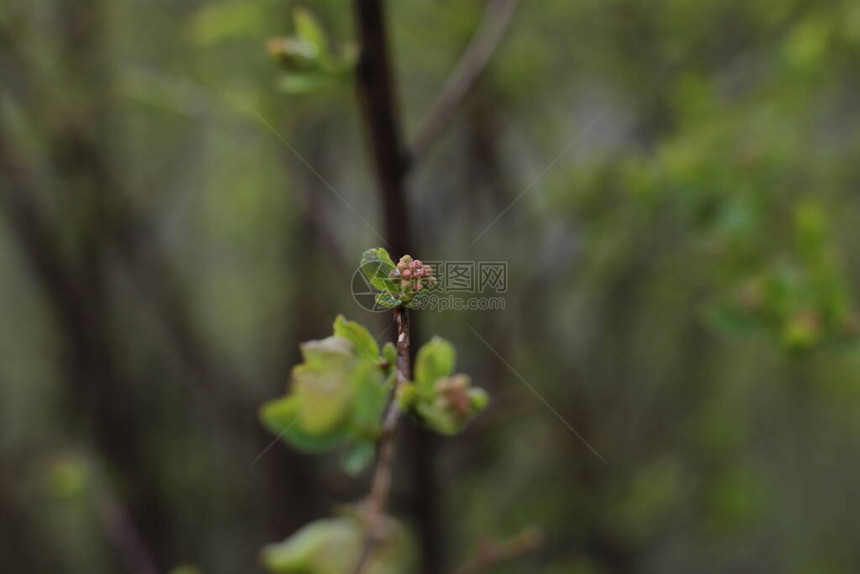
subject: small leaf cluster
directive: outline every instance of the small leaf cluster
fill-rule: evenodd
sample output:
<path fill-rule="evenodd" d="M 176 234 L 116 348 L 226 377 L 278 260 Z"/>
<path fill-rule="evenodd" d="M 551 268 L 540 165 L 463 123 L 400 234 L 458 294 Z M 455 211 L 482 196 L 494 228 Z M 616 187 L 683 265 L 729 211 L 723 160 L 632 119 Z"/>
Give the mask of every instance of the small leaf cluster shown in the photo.
<path fill-rule="evenodd" d="M 334 335 L 325 339 L 307 342 L 300 345 L 303 362 L 292 369 L 292 393 L 265 404 L 261 410 L 261 419 L 268 428 L 295 448 L 307 452 L 323 452 L 350 442 L 353 448 L 346 461 L 348 467 L 361 467 L 360 461 L 369 461 L 373 453 L 373 446 L 381 431 L 380 419 L 385 408 L 393 385 L 393 363 L 396 352 L 392 344 L 387 344 L 381 351 L 374 337 L 362 326 L 339 315 L 333 325 Z"/>
<path fill-rule="evenodd" d="M 326 32 L 316 19 L 306 9 L 298 8 L 294 11 L 295 34 L 289 36 L 272 38 L 267 45 L 268 53 L 278 61 L 285 73 L 278 83 L 283 92 L 292 94 L 307 93 L 326 86 L 349 73 L 353 68 L 355 61 L 354 50 L 348 49 L 338 56 L 329 49 L 329 42 Z"/>
<path fill-rule="evenodd" d="M 488 396 L 482 389 L 473 387 L 470 378 L 464 374 L 454 374 L 456 352 L 450 343 L 439 337 L 435 337 L 419 350 L 416 359 L 414 381 L 398 389 L 397 399 L 402 410 L 413 414 L 422 424 L 435 431 L 445 435 L 452 435 L 461 431 L 470 420 L 488 405 Z"/>
<path fill-rule="evenodd" d="M 300 345 L 303 362 L 292 369 L 291 393 L 262 405 L 260 416 L 266 427 L 296 449 L 312 453 L 325 452 L 344 445 L 350 445 L 344 462 L 347 472 L 358 473 L 372 460 L 375 444 L 382 432 L 381 419 L 395 385 L 396 348 L 389 342 L 381 350 L 372 335 L 361 325 L 338 316 L 333 325 L 334 335 L 321 340 L 308 341 Z M 428 428 L 445 435 L 455 435 L 488 404 L 485 391 L 473 387 L 467 374 L 454 374 L 455 350 L 450 343 L 439 337 L 435 337 L 417 352 L 414 379 L 398 388 L 396 396 L 400 408 Z"/>
<path fill-rule="evenodd" d="M 405 255 L 395 264 L 386 250 L 382 248 L 374 248 L 366 251 L 362 257 L 360 269 L 370 284 L 380 292 L 376 298 L 376 303 L 383 308 L 390 309 L 400 306 L 411 307 L 417 295 L 430 289 L 438 283 L 431 267 L 425 264 L 420 260 L 414 259 L 409 255 Z"/>

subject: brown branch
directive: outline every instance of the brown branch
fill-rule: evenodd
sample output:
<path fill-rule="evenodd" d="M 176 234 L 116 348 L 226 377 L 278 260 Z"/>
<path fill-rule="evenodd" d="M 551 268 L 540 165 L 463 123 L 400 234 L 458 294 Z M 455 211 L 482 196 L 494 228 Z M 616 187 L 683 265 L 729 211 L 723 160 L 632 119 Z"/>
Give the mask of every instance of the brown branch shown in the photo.
<path fill-rule="evenodd" d="M 410 243 L 405 194 L 405 175 L 406 155 L 403 147 L 389 54 L 387 34 L 382 0 L 356 0 L 356 21 L 360 52 L 356 73 L 358 95 L 369 134 L 374 167 L 382 195 L 386 229 L 385 236 L 391 248 L 398 256 L 408 253 Z"/>
<path fill-rule="evenodd" d="M 406 154 L 402 141 L 388 47 L 383 5 L 383 0 L 355 0 L 357 36 L 360 48 L 359 62 L 356 71 L 356 85 L 368 135 L 374 168 L 378 179 L 385 220 L 387 243 L 397 256 L 419 251 L 413 241 L 406 200 Z M 412 505 L 422 543 L 422 573 L 427 574 L 439 574 L 443 554 L 437 495 L 437 481 L 433 466 L 433 456 L 436 440 L 428 431 L 418 428 L 411 436 L 411 449 L 414 454 L 411 461 L 414 483 Z M 413 320 L 411 335 L 416 340 L 420 340 L 417 326 Z"/>
<path fill-rule="evenodd" d="M 484 572 L 501 563 L 515 560 L 537 549 L 543 542 L 543 534 L 536 527 L 529 527 L 513 537 L 501 542 L 488 542 L 481 545 L 475 558 L 454 571 L 454 574 L 476 574 Z"/>
<path fill-rule="evenodd" d="M 391 487 L 395 441 L 395 435 L 401 412 L 396 400 L 396 390 L 407 384 L 411 378 L 410 349 L 410 336 L 408 312 L 402 307 L 396 307 L 394 313 L 397 330 L 397 358 L 395 367 L 396 385 L 384 421 L 382 435 L 377 447 L 377 461 L 367 501 L 366 514 L 365 538 L 363 551 L 353 574 L 362 574 L 369 565 L 374 554 L 384 536 L 383 530 Z"/>
<path fill-rule="evenodd" d="M 499 46 L 520 0 L 488 0 L 481 22 L 469 45 L 446 82 L 439 96 L 423 120 L 411 149 L 409 162 L 410 168 L 427 155 L 429 151 L 453 120 L 462 104 L 482 76 Z"/>

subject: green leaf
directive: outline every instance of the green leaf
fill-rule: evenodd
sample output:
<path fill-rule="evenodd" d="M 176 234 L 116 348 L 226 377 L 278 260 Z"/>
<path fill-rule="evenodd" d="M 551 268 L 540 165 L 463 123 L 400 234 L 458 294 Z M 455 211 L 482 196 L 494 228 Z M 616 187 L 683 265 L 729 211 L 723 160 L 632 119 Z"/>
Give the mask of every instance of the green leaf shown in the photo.
<path fill-rule="evenodd" d="M 322 340 L 306 342 L 300 346 L 304 362 L 292 369 L 292 393 L 286 397 L 265 404 L 261 412 L 261 417 L 265 425 L 273 432 L 300 450 L 313 452 L 332 448 L 350 436 L 352 417 L 352 403 L 355 395 L 351 379 L 355 359 L 353 354 L 354 346 L 349 340 L 342 337 L 333 336 Z"/>
<path fill-rule="evenodd" d="M 261 554 L 262 564 L 274 574 L 344 574 L 354 570 L 361 555 L 364 538 L 364 529 L 361 521 L 354 516 L 317 520 L 305 526 L 285 541 L 265 546 Z M 401 574 L 414 571 L 415 562 L 415 545 L 410 533 L 403 525 L 387 516 L 380 531 L 386 533 L 363 572 L 367 574 Z"/>
<path fill-rule="evenodd" d="M 382 350 L 382 356 L 385 362 L 390 367 L 394 367 L 396 363 L 397 355 L 397 351 L 395 346 L 391 341 L 386 342 Z"/>
<path fill-rule="evenodd" d="M 380 420 L 387 404 L 391 386 L 387 384 L 384 370 L 380 364 L 378 345 L 368 331 L 357 324 L 338 317 L 333 325 L 336 335 L 320 340 L 309 341 L 300 345 L 303 362 L 293 368 L 291 391 L 287 396 L 268 403 L 261 409 L 261 419 L 267 428 L 297 449 L 309 452 L 318 452 L 331 449 L 349 440 L 366 441 L 377 439 L 380 431 Z"/>
<path fill-rule="evenodd" d="M 388 277 L 396 268 L 387 251 L 382 248 L 373 248 L 364 252 L 361 259 L 360 268 L 363 274 L 368 280 L 373 287 L 385 293 L 397 293 L 397 285 Z"/>
<path fill-rule="evenodd" d="M 308 10 L 301 8 L 296 8 L 293 13 L 294 20 L 297 34 L 303 40 L 313 45 L 321 56 L 327 56 L 328 51 L 327 36 L 324 30 L 317 20 Z"/>
<path fill-rule="evenodd" d="M 380 367 L 374 364 L 367 364 L 355 370 L 352 376 L 352 382 L 354 395 L 352 405 L 352 418 L 353 434 L 359 438 L 364 439 L 376 440 L 381 430 L 381 419 L 387 405 L 390 392 L 390 387 L 384 383 Z"/>
<path fill-rule="evenodd" d="M 354 345 L 356 355 L 363 360 L 379 361 L 379 348 L 375 339 L 369 331 L 357 322 L 349 321 L 344 318 L 343 315 L 338 315 L 334 323 L 333 328 L 335 335 L 348 340 Z"/>
<path fill-rule="evenodd" d="M 300 349 L 304 362 L 295 368 L 293 372 L 326 372 L 336 368 L 343 369 L 354 360 L 354 343 L 343 337 L 333 336 L 320 340 L 313 340 L 300 344 Z"/>
<path fill-rule="evenodd" d="M 419 399 L 414 383 L 407 383 L 397 388 L 397 393 L 396 397 L 399 406 L 402 411 L 408 411 L 413 410 Z"/>
<path fill-rule="evenodd" d="M 449 378 L 437 379 L 430 390 L 424 389 L 417 393 L 401 392 L 397 398 L 402 406 L 415 412 L 423 424 L 441 434 L 452 435 L 462 431 L 471 419 L 488 405 L 488 395 L 481 389 L 472 387 L 468 376 L 459 374 Z"/>
<path fill-rule="evenodd" d="M 474 413 L 477 413 L 485 409 L 489 403 L 489 395 L 482 388 L 473 388 L 469 390 L 470 401 Z"/>
<path fill-rule="evenodd" d="M 453 373 L 456 355 L 454 348 L 449 342 L 439 337 L 434 337 L 422 347 L 417 353 L 414 378 L 421 391 L 429 389 L 437 379 L 448 377 Z"/>
<path fill-rule="evenodd" d="M 355 393 L 351 386 L 349 378 L 351 374 L 345 371 L 334 371 L 326 373 L 296 373 L 294 377 L 293 392 L 302 399 L 303 409 L 296 424 L 297 427 L 311 434 L 318 435 L 340 433 L 350 422 L 352 404 L 355 399 Z"/>
<path fill-rule="evenodd" d="M 376 305 L 382 308 L 387 309 L 393 309 L 399 306 L 403 303 L 387 292 L 383 292 L 376 295 L 375 300 Z"/>
<path fill-rule="evenodd" d="M 342 462 L 342 469 L 349 475 L 355 477 L 362 473 L 373 461 L 375 457 L 375 443 L 371 442 L 359 442 L 349 447 Z"/>
<path fill-rule="evenodd" d="M 420 402 L 415 407 L 415 411 L 419 416 L 422 423 L 429 428 L 441 434 L 448 436 L 456 434 L 460 428 L 460 426 L 449 411 L 444 406 L 429 402 Z"/>
<path fill-rule="evenodd" d="M 356 519 L 339 518 L 318 520 L 307 525 L 283 542 L 265 546 L 262 551 L 262 561 L 265 568 L 278 574 L 302 573 L 307 574 L 340 574 L 351 571 L 360 556 L 363 533 L 361 526 Z"/>
<path fill-rule="evenodd" d="M 300 423 L 302 417 L 304 404 L 300 397 L 291 395 L 268 402 L 260 409 L 260 417 L 265 426 L 274 434 L 281 438 L 297 449 L 306 452 L 320 452 L 332 449 L 341 443 L 347 437 L 342 433 L 318 434 L 308 433 Z"/>

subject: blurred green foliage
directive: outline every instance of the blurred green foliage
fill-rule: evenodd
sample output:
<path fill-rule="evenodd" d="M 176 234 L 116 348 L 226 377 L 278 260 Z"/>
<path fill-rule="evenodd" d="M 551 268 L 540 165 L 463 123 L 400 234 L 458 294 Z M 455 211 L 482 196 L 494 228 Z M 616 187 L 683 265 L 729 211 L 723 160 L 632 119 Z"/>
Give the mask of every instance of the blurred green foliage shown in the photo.
<path fill-rule="evenodd" d="M 858 61 L 860 57 L 860 6 L 850 0 L 723 1 L 549 0 L 523 3 L 488 73 L 444 140 L 411 174 L 409 199 L 425 260 L 507 261 L 509 276 L 505 311 L 423 313 L 423 333 L 438 333 L 458 347 L 458 367 L 486 386 L 494 401 L 456 440 L 442 442 L 433 463 L 447 564 L 462 562 L 483 538 L 506 537 L 531 523 L 547 535 L 542 550 L 497 572 L 588 573 L 737 571 L 847 574 L 856 572 L 860 406 L 857 299 L 860 240 Z M 209 574 L 253 571 L 260 548 L 365 492 L 367 475 L 343 478 L 342 463 L 358 472 L 371 456 L 366 449 L 310 457 L 277 446 L 252 463 L 273 438 L 256 427 L 256 406 L 282 391 L 299 357 L 295 343 L 317 338 L 340 310 L 381 334 L 390 322 L 354 306 L 348 283 L 363 247 L 379 240 L 367 228 L 382 225 L 351 83 L 352 10 L 343 0 L 177 2 L 12 0 L 0 6 L 0 112 L 3 208 L 0 229 L 0 571 L 81 573 L 119 572 L 120 560 L 86 491 L 97 484 L 74 457 L 44 464 L 69 442 L 98 459 L 163 571 L 190 562 Z M 413 135 L 481 17 L 482 2 L 401 0 L 388 5 L 405 132 Z M 58 239 L 60 260 L 84 306 L 70 314 L 20 225 L 8 197 L 31 197 Z M 420 520 L 416 466 L 400 457 L 394 512 L 410 525 Z M 98 224 L 98 197 L 107 211 L 127 204 L 135 217 L 120 225 L 145 253 L 134 258 Z M 319 425 L 333 445 L 358 419 L 333 400 Z M 68 317 L 95 317 L 107 334 L 99 345 L 71 329 Z M 267 52 L 286 48 L 305 58 L 286 67 Z M 330 531 L 322 530 L 308 555 L 322 556 Z M 604 465 L 558 417 L 580 433 L 608 462 Z M 518 374 L 473 336 L 471 325 Z M 325 519 L 351 536 L 347 518 Z M 103 172 L 92 169 L 92 156 L 104 159 Z M 308 387 L 318 381 L 310 357 Z"/>

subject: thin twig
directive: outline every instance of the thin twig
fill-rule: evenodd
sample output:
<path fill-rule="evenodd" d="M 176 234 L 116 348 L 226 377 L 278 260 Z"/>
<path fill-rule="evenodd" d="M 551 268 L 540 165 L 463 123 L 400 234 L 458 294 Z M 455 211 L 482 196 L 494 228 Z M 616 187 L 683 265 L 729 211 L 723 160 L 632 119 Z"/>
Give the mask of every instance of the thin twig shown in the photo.
<path fill-rule="evenodd" d="M 515 536 L 501 542 L 486 542 L 478 550 L 477 554 L 471 561 L 456 569 L 453 574 L 477 574 L 485 571 L 501 563 L 517 559 L 537 549 L 543 543 L 543 533 L 535 527 L 528 527 Z"/>
<path fill-rule="evenodd" d="M 99 516 L 105 531 L 118 557 L 123 563 L 129 574 L 158 574 L 155 560 L 134 523 L 128 511 L 122 504 L 115 492 L 108 486 L 103 486 L 103 491 L 98 510 Z"/>
<path fill-rule="evenodd" d="M 396 307 L 394 313 L 397 330 L 397 358 L 395 367 L 396 379 L 396 386 L 384 420 L 382 436 L 377 448 L 377 461 L 370 492 L 368 496 L 364 547 L 361 556 L 353 574 L 362 574 L 368 566 L 384 535 L 384 526 L 391 486 L 396 431 L 401 412 L 394 397 L 397 389 L 407 384 L 411 376 L 410 353 L 410 337 L 408 312 L 403 307 Z"/>
<path fill-rule="evenodd" d="M 501 41 L 520 0 L 488 0 L 481 22 L 472 40 L 445 84 L 441 92 L 422 122 L 412 146 L 409 163 L 411 167 L 425 157 L 456 115 L 463 102 L 476 84 L 489 64 Z"/>

